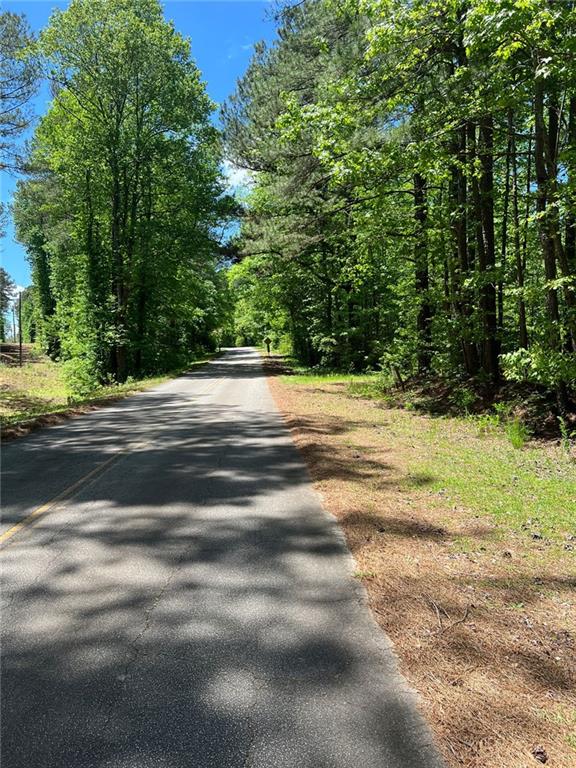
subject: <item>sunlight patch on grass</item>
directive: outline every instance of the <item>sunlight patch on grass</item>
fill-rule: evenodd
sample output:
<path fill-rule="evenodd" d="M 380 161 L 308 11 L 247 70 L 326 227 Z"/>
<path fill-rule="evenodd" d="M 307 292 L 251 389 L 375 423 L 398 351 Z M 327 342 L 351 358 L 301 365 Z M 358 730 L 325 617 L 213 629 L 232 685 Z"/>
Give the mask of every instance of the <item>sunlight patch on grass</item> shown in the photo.
<path fill-rule="evenodd" d="M 405 415 L 412 426 L 413 438 L 421 441 L 423 458 L 413 460 L 411 471 L 435 478 L 428 487 L 431 493 L 442 493 L 456 503 L 462 504 L 482 515 L 487 514 L 494 516 L 499 522 L 517 530 L 523 529 L 548 538 L 556 538 L 568 533 L 576 533 L 576 464 L 558 446 L 527 445 L 521 452 L 508 442 L 506 436 L 498 434 L 479 439 L 470 426 L 457 419 L 442 418 L 442 430 L 428 428 L 431 420 L 414 413 Z"/>
<path fill-rule="evenodd" d="M 366 374 L 326 373 L 303 372 L 299 373 L 297 368 L 294 374 L 280 377 L 283 382 L 310 386 L 325 384 L 330 384 L 347 385 L 348 387 L 359 386 L 369 386 L 371 382 L 375 380 L 378 374 Z"/>
<path fill-rule="evenodd" d="M 50 413 L 55 413 L 68 407 L 68 401 L 69 393 L 65 383 L 61 367 L 56 363 L 48 359 L 43 359 L 36 362 L 30 362 L 21 367 L 15 366 L 2 366 L 0 373 L 0 417 L 3 424 L 14 424 L 35 416 Z"/>
<path fill-rule="evenodd" d="M 38 417 L 66 413 L 76 408 L 100 403 L 124 397 L 158 385 L 188 370 L 192 370 L 208 362 L 216 355 L 206 355 L 205 357 L 192 363 L 184 369 L 160 375 L 147 377 L 140 379 L 130 379 L 124 383 L 99 386 L 86 397 L 73 397 L 66 383 L 61 365 L 47 358 L 42 358 L 19 367 L 3 365 L 0 370 L 0 422 L 3 427 L 11 427 L 28 422 Z"/>

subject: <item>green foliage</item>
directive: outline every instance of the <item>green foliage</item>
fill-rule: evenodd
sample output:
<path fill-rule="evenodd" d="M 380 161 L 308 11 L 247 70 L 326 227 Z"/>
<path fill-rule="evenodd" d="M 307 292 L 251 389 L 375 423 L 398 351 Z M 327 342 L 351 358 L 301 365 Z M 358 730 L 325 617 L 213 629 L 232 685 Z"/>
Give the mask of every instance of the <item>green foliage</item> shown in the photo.
<path fill-rule="evenodd" d="M 36 339 L 36 311 L 34 297 L 34 293 L 32 287 L 26 287 L 21 293 L 20 297 L 21 301 L 22 335 L 24 343 L 35 343 Z"/>
<path fill-rule="evenodd" d="M 0 84 L 1 101 L 0 118 L 0 170 L 8 169 L 15 170 L 21 166 L 21 160 L 17 151 L 17 141 L 30 123 L 31 118 L 30 101 L 36 91 L 39 72 L 38 62 L 32 54 L 33 37 L 24 16 L 7 11 L 0 12 Z"/>
<path fill-rule="evenodd" d="M 561 446 L 568 456 L 571 452 L 573 442 L 576 441 L 576 430 L 570 429 L 566 419 L 562 417 L 558 417 L 559 426 L 561 435 Z"/>
<path fill-rule="evenodd" d="M 66 361 L 66 374 L 75 392 L 84 393 L 96 382 L 125 381 L 128 376 L 171 370 L 186 364 L 198 350 L 214 347 L 216 330 L 225 324 L 228 310 L 225 281 L 219 273 L 216 228 L 228 219 L 233 206 L 223 192 L 220 139 L 209 119 L 213 108 L 190 54 L 190 44 L 164 20 L 159 0 L 73 0 L 65 11 L 55 11 L 37 46 L 56 94 L 35 132 L 29 163 L 32 174 L 19 183 L 14 208 L 17 236 L 26 248 L 32 271 L 36 330 L 39 343 L 54 358 Z"/>
<path fill-rule="evenodd" d="M 505 424 L 505 432 L 512 446 L 517 449 L 523 448 L 530 436 L 530 432 L 526 425 L 518 418 L 513 418 Z"/>
<path fill-rule="evenodd" d="M 476 395 L 472 390 L 464 386 L 458 386 L 454 393 L 454 401 L 458 408 L 462 410 L 468 415 L 469 410 L 476 400 Z"/>
<path fill-rule="evenodd" d="M 306 364 L 360 371 L 383 364 L 401 381 L 416 373 L 459 377 L 462 373 L 497 383 L 502 375 L 556 388 L 563 408 L 575 382 L 576 318 L 576 86 L 572 41 L 576 32 L 576 9 L 572 3 L 472 1 L 444 3 L 396 0 L 309 0 L 278 12 L 278 38 L 270 47 L 259 45 L 249 69 L 223 112 L 227 150 L 235 165 L 251 170 L 254 184 L 245 204 L 240 241 L 243 280 L 259 283 L 243 293 L 235 311 L 238 329 L 255 328 L 273 312 L 297 357 Z"/>
<path fill-rule="evenodd" d="M 524 349 L 519 349 L 501 356 L 503 368 L 508 379 L 515 381 L 530 381 L 552 387 L 563 381 L 573 387 L 576 387 L 576 355 L 571 352 L 561 352 L 547 349 L 542 346 L 534 345 L 530 350 Z"/>
<path fill-rule="evenodd" d="M 479 436 L 485 436 L 497 434 L 499 432 L 504 432 L 510 443 L 513 447 L 519 449 L 523 447 L 529 439 L 531 434 L 529 429 L 520 418 L 512 415 L 513 408 L 511 403 L 503 402 L 493 404 L 495 413 L 483 413 L 469 417 L 477 426 Z"/>
<path fill-rule="evenodd" d="M 477 426 L 479 436 L 487 436 L 495 433 L 500 425 L 500 419 L 498 414 L 483 413 L 470 417 Z"/>
<path fill-rule="evenodd" d="M 13 280 L 8 273 L 3 267 L 0 267 L 0 312 L 3 316 L 8 310 L 15 296 L 15 292 L 16 288 Z"/>
<path fill-rule="evenodd" d="M 14 281 L 3 267 L 0 267 L 0 341 L 5 341 L 6 333 L 6 325 L 7 319 L 6 315 L 9 309 L 12 305 L 16 295 L 16 287 Z"/>
<path fill-rule="evenodd" d="M 95 369 L 91 360 L 87 357 L 70 357 L 63 364 L 64 379 L 68 389 L 72 396 L 78 398 L 86 397 L 92 393 L 98 385 L 99 381 L 98 373 Z"/>
<path fill-rule="evenodd" d="M 266 280 L 267 263 L 263 256 L 249 256 L 231 267 L 227 273 L 229 289 L 234 308 L 233 325 L 236 343 L 240 345 L 261 345 L 265 336 L 270 338 L 274 349 L 289 353 L 291 350 L 285 346 L 286 332 L 286 314 L 278 300 L 278 293 L 271 281 Z"/>

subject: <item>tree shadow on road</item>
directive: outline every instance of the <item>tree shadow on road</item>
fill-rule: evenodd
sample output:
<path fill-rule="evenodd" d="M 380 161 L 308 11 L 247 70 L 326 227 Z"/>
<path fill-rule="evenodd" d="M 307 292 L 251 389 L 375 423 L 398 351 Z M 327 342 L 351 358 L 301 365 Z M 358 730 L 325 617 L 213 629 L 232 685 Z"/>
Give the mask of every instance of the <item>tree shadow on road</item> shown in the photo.
<path fill-rule="evenodd" d="M 248 411 L 234 397 L 216 404 L 198 393 L 191 404 L 183 399 L 182 380 L 161 391 L 148 392 L 56 428 L 27 437 L 10 446 L 6 463 L 7 523 L 16 522 L 30 503 L 35 478 L 22 469 L 32 465 L 46 496 L 61 486 L 64 472 L 69 483 L 112 458 L 106 470 L 65 506 L 51 511 L 3 551 L 4 597 L 3 698 L 3 760 L 13 768 L 60 766 L 143 768 L 150 766 L 232 768 L 251 765 L 290 768 L 349 768 L 353 766 L 434 766 L 435 755 L 384 639 L 368 617 L 361 590 L 350 579 L 350 562 L 335 522 L 321 511 L 301 458 L 288 438 L 282 420 L 259 401 Z M 260 375 L 258 364 L 243 377 Z M 212 384 L 218 365 L 206 377 Z"/>

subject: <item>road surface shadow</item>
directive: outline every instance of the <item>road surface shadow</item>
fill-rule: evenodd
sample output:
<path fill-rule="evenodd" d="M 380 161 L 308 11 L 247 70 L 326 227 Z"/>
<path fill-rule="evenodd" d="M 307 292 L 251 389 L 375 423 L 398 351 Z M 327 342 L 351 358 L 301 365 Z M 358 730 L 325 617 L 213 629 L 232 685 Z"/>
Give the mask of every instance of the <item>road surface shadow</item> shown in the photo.
<path fill-rule="evenodd" d="M 186 401 L 186 388 L 181 379 L 170 388 L 143 394 L 61 426 L 33 435 L 11 445 L 6 465 L 7 524 L 14 523 L 29 505 L 36 481 L 46 494 L 114 456 L 120 445 L 127 451 L 63 508 L 53 510 L 4 550 L 2 763 L 12 768 L 95 767 L 294 768 L 404 767 L 427 768 L 438 765 L 427 731 L 415 712 L 413 699 L 398 677 L 395 660 L 365 609 L 363 594 L 350 578 L 350 562 L 336 523 L 321 511 L 301 458 L 288 437 L 283 421 L 256 397 L 243 405 L 244 391 L 225 391 L 216 404 L 199 392 Z M 213 383 L 216 373 L 230 377 L 230 363 L 218 363 L 193 375 Z M 262 377 L 261 366 L 242 359 L 232 378 Z"/>

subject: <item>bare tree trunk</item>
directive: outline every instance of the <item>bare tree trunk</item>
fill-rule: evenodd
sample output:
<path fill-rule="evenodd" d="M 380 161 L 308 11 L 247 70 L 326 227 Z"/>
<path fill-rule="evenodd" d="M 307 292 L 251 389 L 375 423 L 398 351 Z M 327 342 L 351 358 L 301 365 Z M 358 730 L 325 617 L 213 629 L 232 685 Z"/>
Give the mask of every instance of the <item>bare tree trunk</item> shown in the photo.
<path fill-rule="evenodd" d="M 520 234 L 519 206 L 518 191 L 518 173 L 514 119 L 512 111 L 509 112 L 509 125 L 511 145 L 510 150 L 512 165 L 512 201 L 514 228 L 514 252 L 519 293 L 518 305 L 519 323 L 518 327 L 519 333 L 519 346 L 524 349 L 528 349 L 528 336 L 526 318 L 526 309 L 524 295 L 525 272 L 521 249 Z M 530 159 L 531 145 L 529 142 L 529 149 L 528 153 Z"/>
<path fill-rule="evenodd" d="M 494 274 L 495 266 L 494 195 L 493 148 L 494 137 L 493 120 L 492 116 L 485 116 L 480 123 L 480 158 L 482 169 L 480 180 L 481 206 L 481 213 L 484 247 L 484 268 L 482 276 L 482 304 L 484 329 L 483 352 L 483 367 L 494 382 L 499 380 L 499 343 L 497 335 L 496 287 Z"/>
<path fill-rule="evenodd" d="M 426 230 L 427 214 L 426 183 L 422 174 L 416 173 L 413 180 L 414 188 L 414 215 L 416 223 L 416 239 L 414 252 L 415 260 L 415 279 L 416 291 L 420 302 L 417 319 L 418 347 L 418 373 L 425 373 L 430 369 L 431 359 L 431 333 L 432 311 L 429 293 L 429 273 L 427 239 Z"/>

